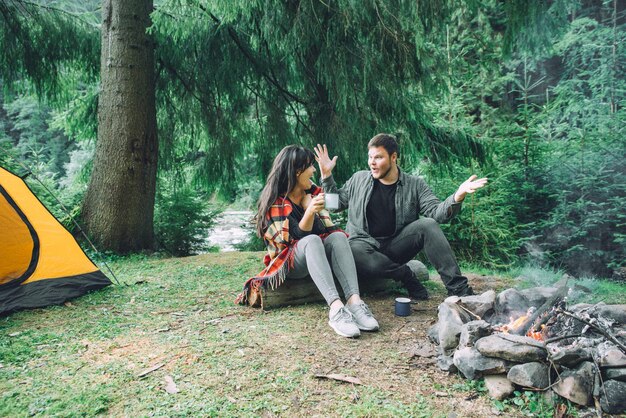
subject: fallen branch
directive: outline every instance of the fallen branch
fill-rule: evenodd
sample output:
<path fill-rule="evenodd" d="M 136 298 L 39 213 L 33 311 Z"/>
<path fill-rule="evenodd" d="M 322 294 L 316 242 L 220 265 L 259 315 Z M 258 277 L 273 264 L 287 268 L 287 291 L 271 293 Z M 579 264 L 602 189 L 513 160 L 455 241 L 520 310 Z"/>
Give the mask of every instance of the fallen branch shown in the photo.
<path fill-rule="evenodd" d="M 140 378 L 144 377 L 147 375 L 161 368 L 166 364 L 164 363 L 160 363 L 145 370 L 136 377 Z"/>
<path fill-rule="evenodd" d="M 358 378 L 350 376 L 339 374 L 327 374 L 329 375 L 316 374 L 315 377 L 318 378 L 332 379 L 333 380 L 349 383 L 353 384 L 362 385 L 362 382 Z"/>

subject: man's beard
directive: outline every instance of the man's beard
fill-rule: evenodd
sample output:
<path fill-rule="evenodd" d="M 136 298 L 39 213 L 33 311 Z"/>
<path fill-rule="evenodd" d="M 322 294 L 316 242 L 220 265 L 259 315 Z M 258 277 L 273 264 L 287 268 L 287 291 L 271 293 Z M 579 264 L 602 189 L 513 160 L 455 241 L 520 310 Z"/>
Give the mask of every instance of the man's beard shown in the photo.
<path fill-rule="evenodd" d="M 392 167 L 390 165 L 389 167 L 384 173 L 379 175 L 377 179 L 377 180 L 381 180 L 385 178 L 389 173 Z M 380 171 L 379 172 L 380 174 Z"/>

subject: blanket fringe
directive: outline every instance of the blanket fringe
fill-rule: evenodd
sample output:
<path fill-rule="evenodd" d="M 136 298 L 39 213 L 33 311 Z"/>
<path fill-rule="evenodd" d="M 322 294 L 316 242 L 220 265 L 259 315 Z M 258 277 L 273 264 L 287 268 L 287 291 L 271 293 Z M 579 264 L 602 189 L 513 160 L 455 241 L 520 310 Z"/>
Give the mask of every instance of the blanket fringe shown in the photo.
<path fill-rule="evenodd" d="M 235 304 L 239 304 L 244 305 L 248 304 L 248 299 L 251 291 L 254 290 L 258 292 L 262 287 L 274 290 L 284 283 L 290 270 L 294 265 L 294 260 L 296 244 L 289 247 L 286 261 L 276 272 L 271 275 L 267 276 L 264 275 L 271 267 L 275 259 L 257 276 L 249 279 L 244 285 L 243 291 L 235 298 Z"/>

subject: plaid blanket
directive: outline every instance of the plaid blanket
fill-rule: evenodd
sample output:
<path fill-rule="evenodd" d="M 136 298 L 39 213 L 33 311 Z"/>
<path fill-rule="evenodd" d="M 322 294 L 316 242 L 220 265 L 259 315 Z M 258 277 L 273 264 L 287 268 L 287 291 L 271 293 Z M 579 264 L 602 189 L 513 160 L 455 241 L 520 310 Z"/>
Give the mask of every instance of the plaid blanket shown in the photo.
<path fill-rule="evenodd" d="M 283 283 L 289 271 L 293 266 L 293 262 L 297 241 L 290 238 L 289 231 L 289 216 L 293 209 L 291 201 L 285 197 L 278 197 L 265 215 L 268 222 L 268 227 L 263 237 L 267 247 L 267 253 L 264 257 L 265 268 L 260 273 L 246 281 L 242 292 L 237 297 L 234 303 L 246 304 L 251 290 L 259 291 L 263 287 L 274 289 Z M 319 235 L 323 238 L 333 232 L 342 230 L 334 225 L 327 210 L 324 209 L 317 214 L 326 228 L 326 233 Z M 322 188 L 314 185 L 311 189 L 311 195 L 315 196 L 322 192 Z"/>

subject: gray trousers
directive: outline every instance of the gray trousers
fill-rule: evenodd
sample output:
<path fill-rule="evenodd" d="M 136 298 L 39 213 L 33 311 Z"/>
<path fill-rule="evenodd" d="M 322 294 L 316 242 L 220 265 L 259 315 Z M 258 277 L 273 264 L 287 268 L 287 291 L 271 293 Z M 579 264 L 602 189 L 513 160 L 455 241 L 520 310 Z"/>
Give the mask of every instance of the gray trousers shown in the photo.
<path fill-rule="evenodd" d="M 357 274 L 354 259 L 346 235 L 341 232 L 334 232 L 323 240 L 317 235 L 309 235 L 298 241 L 294 257 L 294 266 L 287 275 L 287 279 L 292 278 L 297 279 L 310 275 L 319 290 L 325 299 L 328 305 L 340 298 L 333 277 L 333 272 L 341 286 L 346 300 L 355 294 L 359 294 Z"/>
<path fill-rule="evenodd" d="M 431 218 L 420 218 L 402 229 L 398 235 L 390 239 L 380 242 L 380 249 L 362 240 L 351 240 L 350 244 L 357 266 L 359 277 L 366 279 L 376 279 L 382 277 L 389 277 L 402 282 L 413 279 L 412 273 L 406 263 L 414 258 L 420 251 L 424 250 L 429 260 L 439 273 L 447 289 L 449 294 L 463 294 L 468 288 L 467 278 L 462 276 L 456 259 L 451 248 L 438 223 Z"/>

